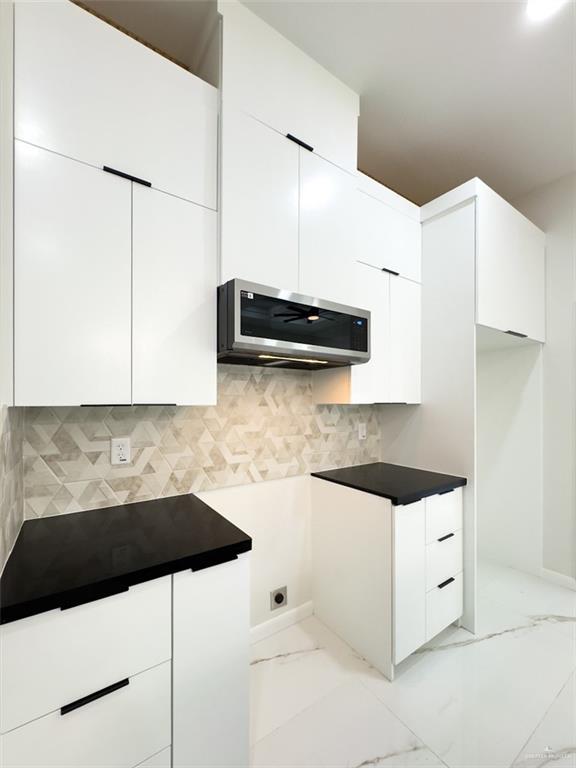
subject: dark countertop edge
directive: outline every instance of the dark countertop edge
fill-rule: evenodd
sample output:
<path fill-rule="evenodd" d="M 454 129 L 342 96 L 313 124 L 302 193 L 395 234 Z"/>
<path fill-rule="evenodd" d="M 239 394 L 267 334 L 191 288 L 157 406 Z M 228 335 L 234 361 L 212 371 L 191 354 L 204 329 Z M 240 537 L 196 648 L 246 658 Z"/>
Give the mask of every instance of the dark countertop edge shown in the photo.
<path fill-rule="evenodd" d="M 390 500 L 394 506 L 403 506 L 411 504 L 431 496 L 447 493 L 457 488 L 467 486 L 467 478 L 453 479 L 443 484 L 428 490 L 424 490 L 420 492 L 399 497 L 354 483 L 345 481 L 335 478 L 330 478 L 319 472 L 317 473 L 311 473 L 311 476 L 325 481 L 330 482 L 373 495 Z"/>
<path fill-rule="evenodd" d="M 108 578 L 70 590 L 45 596 L 29 601 L 7 606 L 0 606 L 0 625 L 6 624 L 56 609 L 78 606 L 128 591 L 129 587 L 189 569 L 198 570 L 211 567 L 222 563 L 221 555 L 230 556 L 230 561 L 235 556 L 251 551 L 252 547 L 252 539 L 247 536 L 245 540 L 176 560 L 157 564 L 148 568 Z"/>

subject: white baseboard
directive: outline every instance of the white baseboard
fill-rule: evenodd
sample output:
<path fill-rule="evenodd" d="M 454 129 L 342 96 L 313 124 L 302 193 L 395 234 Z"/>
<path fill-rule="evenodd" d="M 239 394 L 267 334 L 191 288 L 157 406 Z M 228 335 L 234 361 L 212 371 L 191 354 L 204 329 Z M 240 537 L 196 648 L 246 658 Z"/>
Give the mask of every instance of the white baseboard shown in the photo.
<path fill-rule="evenodd" d="M 549 569 L 541 568 L 540 575 L 542 579 L 566 588 L 571 589 L 576 591 L 576 579 Z"/>
<path fill-rule="evenodd" d="M 255 643 L 272 635 L 294 624 L 299 622 L 313 614 L 313 603 L 310 601 L 286 611 L 278 616 L 257 625 L 251 628 L 250 633 L 251 643 Z"/>

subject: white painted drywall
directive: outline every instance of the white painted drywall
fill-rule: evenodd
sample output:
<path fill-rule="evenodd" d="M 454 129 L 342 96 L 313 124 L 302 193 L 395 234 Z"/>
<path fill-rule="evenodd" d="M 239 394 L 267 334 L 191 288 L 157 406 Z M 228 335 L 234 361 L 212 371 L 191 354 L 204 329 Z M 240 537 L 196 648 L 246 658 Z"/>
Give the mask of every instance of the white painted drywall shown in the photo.
<path fill-rule="evenodd" d="M 311 579 L 310 511 L 310 476 L 301 476 L 201 492 L 196 495 L 254 539 L 251 560 L 251 626 L 255 626 L 312 600 Z M 288 586 L 288 607 L 283 609 L 270 610 L 270 591 L 281 586 Z"/>
<path fill-rule="evenodd" d="M 546 272 L 547 290 L 546 343 L 543 350 L 543 442 L 544 464 L 543 491 L 543 563 L 545 568 L 572 578 L 576 576 L 576 175 L 572 173 L 550 184 L 541 187 L 516 202 L 516 207 L 547 233 L 547 267 Z"/>
<path fill-rule="evenodd" d="M 470 200 L 456 209 L 423 223 L 422 294 L 422 406 L 382 406 L 382 446 L 383 460 L 464 476 L 469 479 L 465 495 L 465 556 L 466 568 L 464 625 L 474 630 L 476 541 L 475 518 L 475 329 L 475 200 Z"/>
<path fill-rule="evenodd" d="M 13 3 L 0 2 L 0 199 L 0 404 L 12 405 L 13 401 Z"/>
<path fill-rule="evenodd" d="M 515 345 L 513 339 L 511 344 L 501 349 L 479 352 L 477 358 L 477 515 L 479 556 L 540 576 L 542 564 L 542 346 L 535 343 Z"/>

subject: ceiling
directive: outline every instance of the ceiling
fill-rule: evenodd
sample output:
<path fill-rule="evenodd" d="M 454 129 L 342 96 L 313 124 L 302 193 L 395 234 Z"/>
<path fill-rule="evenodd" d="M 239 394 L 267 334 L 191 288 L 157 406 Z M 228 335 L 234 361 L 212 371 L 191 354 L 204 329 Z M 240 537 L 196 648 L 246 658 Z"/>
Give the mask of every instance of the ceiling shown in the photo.
<path fill-rule="evenodd" d="M 527 21 L 524 1 L 438 2 L 371 2 L 248 0 L 245 4 L 361 95 L 361 112 L 359 128 L 359 168 L 421 205 L 471 177 L 477 176 L 511 200 L 576 168 L 576 4 L 572 1 L 554 17 L 538 25 Z"/>
<path fill-rule="evenodd" d="M 510 200 L 576 169 L 576 1 L 571 0 L 556 16 L 540 24 L 529 23 L 525 13 L 525 0 L 427 0 L 394 2 L 371 0 L 244 0 L 245 4 L 361 95 L 359 134 L 359 168 L 420 205 L 476 175 Z M 206 29 L 207 8 L 216 4 L 205 0 L 89 0 L 85 2 L 195 70 Z"/>

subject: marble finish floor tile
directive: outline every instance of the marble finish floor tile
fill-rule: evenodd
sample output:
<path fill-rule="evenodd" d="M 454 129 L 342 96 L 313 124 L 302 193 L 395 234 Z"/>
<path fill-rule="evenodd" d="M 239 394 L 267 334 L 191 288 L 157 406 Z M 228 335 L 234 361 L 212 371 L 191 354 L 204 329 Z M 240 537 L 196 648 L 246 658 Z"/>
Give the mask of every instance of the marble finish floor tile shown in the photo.
<path fill-rule="evenodd" d="M 571 620 L 572 592 L 507 569 L 491 568 L 480 592 L 476 635 L 453 625 L 400 665 L 394 682 L 390 683 L 314 617 L 254 645 L 252 713 L 253 763 L 256 768 L 287 766 L 366 768 L 381 765 L 445 765 L 451 768 L 532 768 L 549 765 L 575 768 L 574 709 L 574 679 L 576 672 L 576 643 Z M 384 709 L 373 705 L 374 696 Z M 372 694 L 367 698 L 361 688 Z"/>
<path fill-rule="evenodd" d="M 514 764 L 514 768 L 544 768 L 544 766 L 554 766 L 558 768 L 576 768 L 576 675 L 572 675 L 570 679 L 553 703 L 542 721 L 518 756 Z"/>
<path fill-rule="evenodd" d="M 371 693 L 358 681 L 343 684 L 257 743 L 252 752 L 252 768 L 363 768 L 382 766 L 389 768 L 409 768 L 416 766 L 442 767 L 443 763 Z"/>
<path fill-rule="evenodd" d="M 351 649 L 330 632 L 316 618 L 312 617 L 252 646 L 251 677 L 251 742 L 255 743 L 346 681 L 352 678 L 377 677 L 378 673 L 353 654 Z"/>

